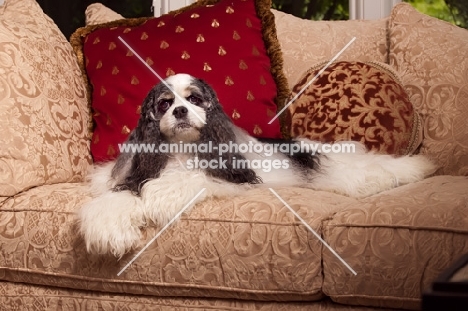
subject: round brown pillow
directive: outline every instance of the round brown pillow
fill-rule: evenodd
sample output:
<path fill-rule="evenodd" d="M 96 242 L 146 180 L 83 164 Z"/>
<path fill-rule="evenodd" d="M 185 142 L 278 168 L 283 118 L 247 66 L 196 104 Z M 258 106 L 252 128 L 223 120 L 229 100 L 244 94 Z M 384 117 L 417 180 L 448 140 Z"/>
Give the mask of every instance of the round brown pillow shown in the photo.
<path fill-rule="evenodd" d="M 286 122 L 289 126 L 288 131 L 291 137 L 306 137 L 312 140 L 324 142 L 349 141 L 360 141 L 370 150 L 381 153 L 401 155 L 413 153 L 422 141 L 422 135 L 419 117 L 397 75 L 388 65 L 375 62 L 349 62 L 341 61 L 330 65 L 323 73 L 298 96 L 288 108 L 286 116 Z M 306 72 L 294 87 L 290 99 L 294 98 L 317 74 L 328 62 L 324 62 L 313 67 Z"/>

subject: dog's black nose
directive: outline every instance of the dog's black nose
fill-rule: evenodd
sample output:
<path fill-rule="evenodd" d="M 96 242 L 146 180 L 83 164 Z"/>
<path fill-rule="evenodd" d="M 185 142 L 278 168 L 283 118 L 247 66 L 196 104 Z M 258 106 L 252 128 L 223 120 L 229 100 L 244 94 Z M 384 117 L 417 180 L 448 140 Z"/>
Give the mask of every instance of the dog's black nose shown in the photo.
<path fill-rule="evenodd" d="M 188 109 L 184 106 L 178 106 L 180 107 L 176 107 L 173 111 L 173 115 L 174 115 L 176 119 L 180 119 L 185 117 L 187 115 Z"/>

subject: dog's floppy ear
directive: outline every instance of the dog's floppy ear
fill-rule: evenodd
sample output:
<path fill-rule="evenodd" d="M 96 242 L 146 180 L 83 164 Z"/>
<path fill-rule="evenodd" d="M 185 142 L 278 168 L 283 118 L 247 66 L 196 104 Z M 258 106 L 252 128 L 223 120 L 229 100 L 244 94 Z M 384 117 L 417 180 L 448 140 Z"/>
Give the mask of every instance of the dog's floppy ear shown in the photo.
<path fill-rule="evenodd" d="M 116 191 L 129 190 L 135 194 L 139 195 L 142 187 L 147 180 L 159 177 L 161 170 L 166 166 L 168 159 L 167 154 L 157 152 L 162 141 L 159 124 L 161 120 L 156 117 L 156 101 L 163 88 L 163 84 L 159 84 L 148 93 L 142 104 L 141 111 L 141 115 L 136 128 L 131 133 L 126 143 L 139 148 L 130 153 L 121 153 L 118 158 L 112 173 L 113 177 L 117 179 L 117 185 L 114 189 Z"/>
<path fill-rule="evenodd" d="M 215 92 L 207 83 L 202 80 L 198 80 L 197 82 L 203 93 L 207 95 L 211 104 L 206 110 L 206 125 L 201 129 L 200 142 L 205 143 L 211 142 L 215 150 L 220 150 L 219 145 L 221 144 L 236 143 L 237 139 L 233 129 L 234 124 L 224 112 L 221 105 L 218 100 Z M 206 168 L 207 173 L 214 177 L 222 179 L 234 183 L 251 183 L 253 184 L 262 182 L 259 176 L 252 170 L 248 168 L 238 168 L 233 161 L 242 161 L 246 159 L 241 153 L 225 153 L 221 155 L 215 152 L 199 153 L 198 156 L 200 160 L 204 159 L 208 161 L 215 160 L 218 164 L 219 168 Z"/>

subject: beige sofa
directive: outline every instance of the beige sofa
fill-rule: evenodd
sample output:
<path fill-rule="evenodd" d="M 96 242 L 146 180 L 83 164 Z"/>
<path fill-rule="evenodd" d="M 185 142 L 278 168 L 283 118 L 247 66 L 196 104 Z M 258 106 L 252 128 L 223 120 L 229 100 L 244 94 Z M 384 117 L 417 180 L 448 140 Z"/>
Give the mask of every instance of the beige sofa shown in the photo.
<path fill-rule="evenodd" d="M 399 74 L 422 120 L 424 138 L 419 152 L 430 157 L 440 167 L 434 177 L 363 199 L 345 197 L 337 194 L 296 188 L 277 189 L 278 194 L 294 208 L 358 274 L 353 274 L 266 189 L 256 189 L 234 199 L 209 199 L 195 206 L 151 245 L 120 276 L 116 275 L 137 253 L 132 252 L 119 261 L 110 256 L 95 256 L 87 253 L 75 227 L 75 211 L 90 198 L 90 189 L 83 179 L 91 163 L 88 128 L 89 114 L 84 83 L 72 50 L 66 40 L 33 0 L 7 1 L 0 9 L 0 205 L 0 310 L 187 310 L 210 309 L 239 310 L 347 310 L 420 309 L 421 294 L 440 272 L 468 250 L 468 70 L 468 31 L 420 14 L 405 4 L 398 5 L 388 19 L 372 21 L 318 22 L 306 21 L 275 11 L 277 31 L 284 58 L 284 70 L 291 89 L 306 68 L 331 57 L 354 35 L 358 39 L 340 59 L 381 61 L 390 64 Z M 149 227 L 143 231 L 146 242 L 153 238 L 159 228 Z"/>

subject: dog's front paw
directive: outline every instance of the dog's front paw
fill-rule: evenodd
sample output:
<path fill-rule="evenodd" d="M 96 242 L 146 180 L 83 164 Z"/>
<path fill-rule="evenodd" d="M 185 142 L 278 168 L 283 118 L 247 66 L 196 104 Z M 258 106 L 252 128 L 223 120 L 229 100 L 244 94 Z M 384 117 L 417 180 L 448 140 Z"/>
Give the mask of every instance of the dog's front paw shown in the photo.
<path fill-rule="evenodd" d="M 126 191 L 121 192 L 107 192 L 84 205 L 78 213 L 79 225 L 80 232 L 85 241 L 87 251 L 91 253 L 106 254 L 110 253 L 119 258 L 120 258 L 126 253 L 140 244 L 141 238 L 140 227 L 144 226 L 145 222 L 143 216 L 141 199 Z"/>
<path fill-rule="evenodd" d="M 206 191 L 197 197 L 197 195 L 206 185 L 206 178 L 204 174 L 193 174 L 182 172 L 177 172 L 170 176 L 172 180 L 165 176 L 160 179 L 154 179 L 147 182 L 142 188 L 141 196 L 144 208 L 144 212 L 145 218 L 151 221 L 155 224 L 162 226 L 168 223 L 190 202 L 196 197 L 192 205 L 203 200 L 206 196 Z"/>

